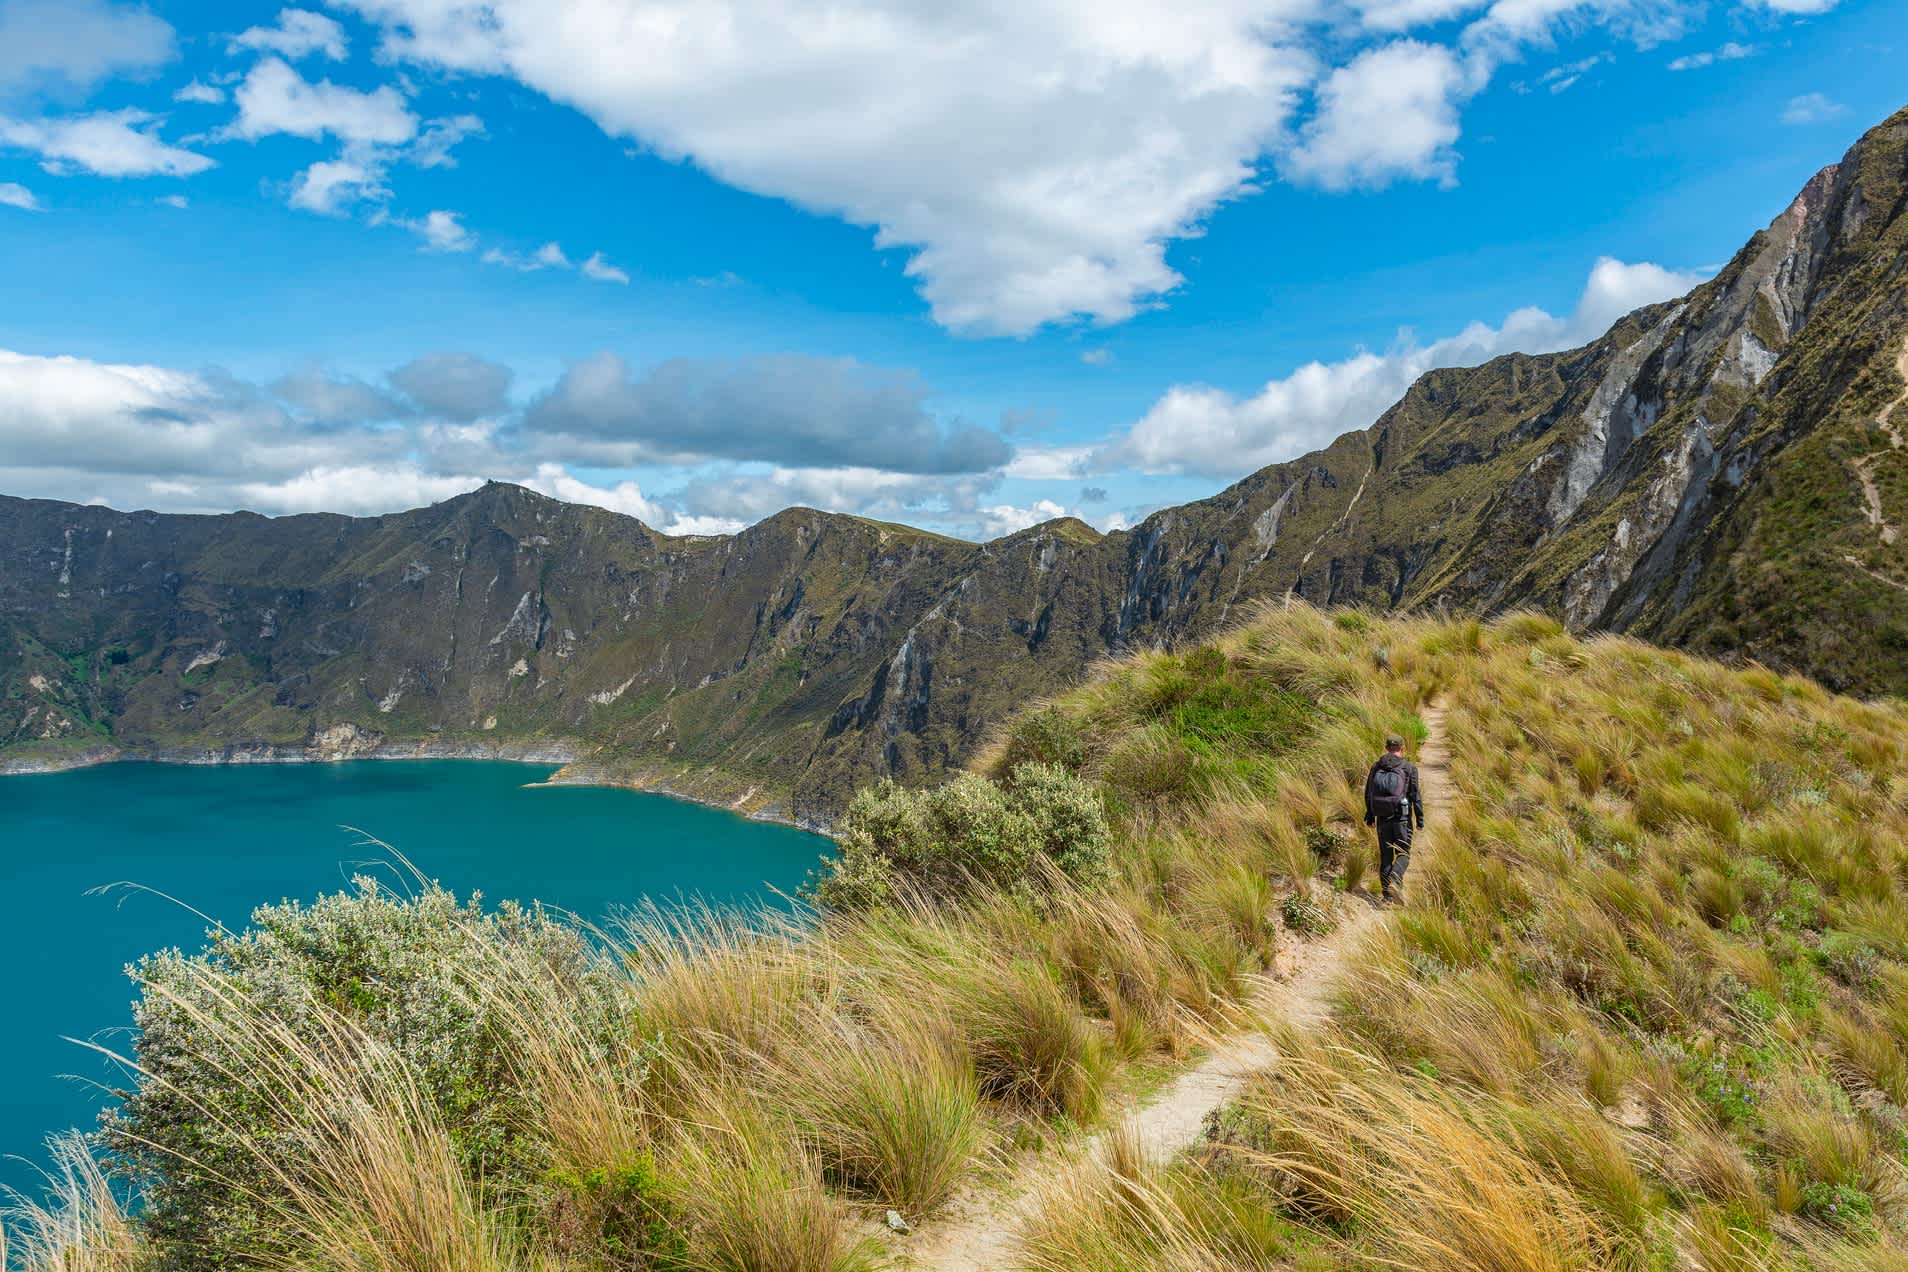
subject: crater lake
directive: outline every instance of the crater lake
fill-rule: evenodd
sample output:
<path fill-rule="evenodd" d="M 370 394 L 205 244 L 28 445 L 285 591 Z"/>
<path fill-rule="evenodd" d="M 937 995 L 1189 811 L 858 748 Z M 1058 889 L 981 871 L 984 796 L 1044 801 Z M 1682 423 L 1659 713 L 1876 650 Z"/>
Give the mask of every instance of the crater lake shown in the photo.
<path fill-rule="evenodd" d="M 118 763 L 61 773 L 0 777 L 0 959 L 9 972 L 0 1053 L 0 1187 L 38 1193 L 45 1136 L 70 1128 L 92 1129 L 111 1085 L 125 1079 L 106 1059 L 66 1039 L 89 1039 L 124 1055 L 129 1051 L 132 991 L 125 965 L 161 948 L 199 949 L 210 919 L 239 931 L 257 905 L 341 891 L 360 873 L 402 890 L 413 878 L 394 863 L 392 850 L 457 894 L 540 902 L 595 922 L 647 898 L 748 904 L 794 890 L 830 844 L 824 837 L 664 797 L 617 789 L 537 786 L 554 766 L 463 760 L 372 761 L 203 767 Z"/>

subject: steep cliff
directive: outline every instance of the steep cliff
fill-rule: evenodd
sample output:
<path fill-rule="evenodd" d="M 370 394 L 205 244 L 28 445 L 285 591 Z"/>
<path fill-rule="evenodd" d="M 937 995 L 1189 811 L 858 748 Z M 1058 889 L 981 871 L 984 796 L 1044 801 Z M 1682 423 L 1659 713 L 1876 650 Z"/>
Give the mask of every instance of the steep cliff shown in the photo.
<path fill-rule="evenodd" d="M 0 760 L 18 766 L 121 753 L 233 760 L 403 752 L 574 756 L 579 769 L 823 819 L 872 773 L 924 780 L 959 762 L 1009 708 L 1067 685 L 1107 652 L 1208 634 L 1263 598 L 1486 612 L 1537 605 L 1580 629 L 1608 629 L 1795 666 L 1855 692 L 1908 691 L 1908 561 L 1898 528 L 1908 519 L 1908 110 L 1874 129 L 1714 277 L 1678 301 L 1634 312 L 1585 348 L 1429 373 L 1371 427 L 1115 535 L 1061 520 L 985 545 L 808 509 L 787 511 L 732 537 L 669 538 L 623 516 L 499 485 L 429 508 L 375 518 L 163 515 L 0 498 Z"/>

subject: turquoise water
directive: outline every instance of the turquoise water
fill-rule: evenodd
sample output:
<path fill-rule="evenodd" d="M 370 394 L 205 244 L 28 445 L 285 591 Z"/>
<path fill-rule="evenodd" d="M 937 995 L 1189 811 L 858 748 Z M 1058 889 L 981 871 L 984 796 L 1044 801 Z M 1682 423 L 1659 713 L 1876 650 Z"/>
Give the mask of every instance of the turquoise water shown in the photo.
<path fill-rule="evenodd" d="M 0 1156 L 40 1160 L 44 1135 L 72 1126 L 91 1127 L 106 1096 L 80 1079 L 115 1080 L 106 1062 L 62 1038 L 92 1038 L 123 1053 L 132 997 L 123 966 L 153 949 L 200 946 L 206 924 L 185 906 L 236 929 L 258 904 L 338 891 L 357 873 L 374 873 L 398 885 L 388 854 L 364 841 L 375 835 L 460 896 L 477 889 L 489 899 L 539 900 L 594 920 L 647 897 L 745 901 L 795 889 L 828 843 L 820 837 L 657 796 L 609 789 L 524 787 L 549 775 L 551 766 L 469 761 L 370 761 L 354 763 L 202 767 L 118 764 L 60 774 L 0 778 L 0 965 L 10 970 L 0 1032 Z M 30 1187 L 39 1176 L 26 1162 L 0 1159 L 0 1187 Z M 123 882 L 146 888 L 91 895 L 88 890 Z"/>

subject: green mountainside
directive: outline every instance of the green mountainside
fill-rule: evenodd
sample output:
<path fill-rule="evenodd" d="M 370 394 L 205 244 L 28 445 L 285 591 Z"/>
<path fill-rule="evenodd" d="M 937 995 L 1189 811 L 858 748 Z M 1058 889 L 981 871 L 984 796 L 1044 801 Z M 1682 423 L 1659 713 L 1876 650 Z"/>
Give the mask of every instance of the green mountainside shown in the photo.
<path fill-rule="evenodd" d="M 1429 373 L 1374 424 L 1308 456 L 1262 470 L 1210 499 L 1159 512 L 1131 531 L 1102 535 L 1068 520 L 979 545 L 852 517 L 792 509 L 734 536 L 671 538 L 623 516 L 498 485 L 429 508 L 374 518 L 159 515 L 0 497 L 0 762 L 18 768 L 129 752 L 175 759 L 272 759 L 402 753 L 519 755 L 576 760 L 577 776 L 633 780 L 805 819 L 828 819 L 871 776 L 923 782 L 957 766 L 1014 706 L 1065 687 L 1106 654 L 1210 635 L 1265 597 L 1387 609 L 1548 610 L 1577 630 L 1606 629 L 1807 671 L 1836 688 L 1870 694 L 1908 690 L 1908 561 L 1897 530 L 1908 511 L 1908 454 L 1898 445 L 1908 323 L 1908 110 L 1875 128 L 1712 279 L 1678 301 L 1637 311 L 1585 348 Z"/>

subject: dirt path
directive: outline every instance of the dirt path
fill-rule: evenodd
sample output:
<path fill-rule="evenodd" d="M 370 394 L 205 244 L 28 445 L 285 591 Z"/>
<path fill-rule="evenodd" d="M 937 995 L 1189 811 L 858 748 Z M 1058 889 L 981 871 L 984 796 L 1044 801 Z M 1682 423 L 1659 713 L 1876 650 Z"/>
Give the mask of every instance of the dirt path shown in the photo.
<path fill-rule="evenodd" d="M 1894 545 L 1900 537 L 1900 526 L 1886 521 L 1879 490 L 1873 475 L 1874 465 L 1882 455 L 1903 449 L 1906 440 L 1893 418 L 1897 410 L 1908 401 L 1908 340 L 1904 340 L 1902 350 L 1898 356 L 1897 367 L 1905 383 L 1904 391 L 1878 414 L 1875 421 L 1888 440 L 1890 450 L 1873 452 L 1850 462 L 1862 489 L 1865 517 L 1876 530 L 1883 545 Z"/>
<path fill-rule="evenodd" d="M 1036 1206 L 1042 1184 L 1054 1177 L 1070 1159 L 1056 1152 L 1031 1159 L 1000 1190 L 957 1198 L 947 1212 L 898 1245 L 898 1266 L 916 1272 L 1003 1272 L 1013 1266 L 1018 1229 Z M 1250 1076 L 1277 1061 L 1277 1051 L 1265 1031 L 1249 1026 L 1219 1040 L 1203 1061 L 1184 1071 L 1151 1100 L 1129 1113 L 1121 1125 L 1150 1160 L 1167 1161 L 1196 1143 L 1208 1113 L 1240 1097 Z M 1336 974 L 1350 950 L 1383 918 L 1371 896 L 1347 898 L 1337 927 L 1323 938 L 1282 951 L 1271 974 L 1263 978 L 1247 1005 L 1247 1019 L 1275 1017 L 1300 1025 L 1323 1021 Z M 1433 703 L 1421 710 L 1429 735 L 1417 758 L 1426 810 L 1433 819 L 1444 818 L 1449 791 L 1444 706 Z M 1092 1160 L 1105 1153 L 1111 1132 L 1102 1131 L 1088 1138 L 1076 1153 Z"/>

